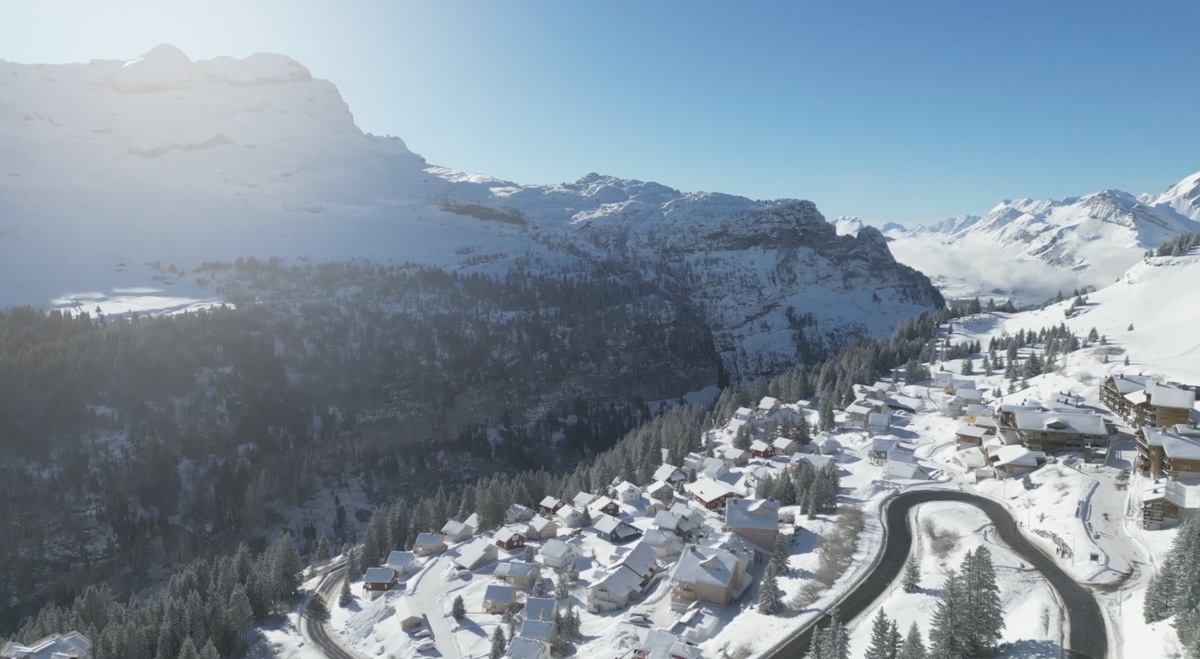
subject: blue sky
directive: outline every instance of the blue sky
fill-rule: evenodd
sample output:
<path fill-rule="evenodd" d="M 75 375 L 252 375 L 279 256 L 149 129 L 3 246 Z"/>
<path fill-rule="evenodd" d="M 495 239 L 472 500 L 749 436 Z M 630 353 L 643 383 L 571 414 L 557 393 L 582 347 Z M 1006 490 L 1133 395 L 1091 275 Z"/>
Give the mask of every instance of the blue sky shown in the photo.
<path fill-rule="evenodd" d="M 531 184 L 573 180 L 591 171 L 660 182 L 685 190 L 713 190 L 760 198 L 812 198 L 827 216 L 857 215 L 870 222 L 923 222 L 987 210 L 1006 197 L 1060 198 L 1111 188 L 1153 193 L 1200 169 L 1200 89 L 1194 72 L 1200 59 L 1200 2 L 978 2 L 961 0 L 886 2 L 419 2 L 135 1 L 0 0 L 0 58 L 21 63 L 133 58 L 160 42 L 174 43 L 194 59 L 265 51 L 286 53 L 337 85 L 363 131 L 398 136 L 433 163 Z"/>

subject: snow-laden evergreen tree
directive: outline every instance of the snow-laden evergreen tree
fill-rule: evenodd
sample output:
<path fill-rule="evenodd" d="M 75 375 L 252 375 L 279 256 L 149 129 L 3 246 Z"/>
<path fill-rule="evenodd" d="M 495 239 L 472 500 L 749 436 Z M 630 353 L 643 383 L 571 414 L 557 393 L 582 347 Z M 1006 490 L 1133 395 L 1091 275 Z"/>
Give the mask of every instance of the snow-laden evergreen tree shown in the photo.
<path fill-rule="evenodd" d="M 360 553 L 356 546 L 351 546 L 346 553 L 346 579 L 352 581 L 362 577 L 364 573 L 364 569 L 361 564 L 360 559 Z"/>
<path fill-rule="evenodd" d="M 915 620 L 911 625 L 897 655 L 897 659 L 927 659 L 927 654 L 920 630 Z"/>
<path fill-rule="evenodd" d="M 290 532 L 284 532 L 275 542 L 269 551 L 274 588 L 279 599 L 289 598 L 295 594 L 301 582 L 301 576 L 304 566 Z"/>
<path fill-rule="evenodd" d="M 891 647 L 891 653 L 888 659 L 897 659 L 903 643 L 903 635 L 899 632 L 898 623 L 896 619 L 892 619 L 890 625 Z"/>
<path fill-rule="evenodd" d="M 350 586 L 350 582 L 349 578 L 344 578 L 342 581 L 339 593 L 338 602 L 340 606 L 345 607 L 349 605 L 353 598 Z"/>
<path fill-rule="evenodd" d="M 831 613 L 831 621 L 828 627 L 824 629 L 820 646 L 821 659 L 849 659 L 849 646 L 848 633 L 840 619 L 838 611 L 835 607 Z"/>
<path fill-rule="evenodd" d="M 974 364 L 973 359 L 967 358 L 963 360 L 961 366 L 961 375 L 974 375 Z"/>
<path fill-rule="evenodd" d="M 220 655 L 213 642 L 210 638 L 199 652 L 199 659 L 220 659 Z"/>
<path fill-rule="evenodd" d="M 790 573 L 789 561 L 790 557 L 786 544 L 781 534 L 777 539 L 771 555 L 769 569 L 773 570 L 777 576 L 784 576 Z"/>
<path fill-rule="evenodd" d="M 1003 609 L 990 552 L 986 546 L 980 546 L 973 552 L 969 552 L 964 559 L 962 570 L 966 604 L 962 633 L 966 640 L 968 652 L 973 655 L 983 655 L 988 653 L 999 643 L 1004 625 Z"/>
<path fill-rule="evenodd" d="M 535 581 L 532 591 L 533 596 L 538 598 L 545 597 L 549 594 L 549 591 L 544 578 L 540 578 Z"/>
<path fill-rule="evenodd" d="M 323 565 L 331 559 L 331 549 L 328 537 L 324 535 L 322 535 L 319 540 L 315 556 L 315 562 L 319 565 Z"/>
<path fill-rule="evenodd" d="M 906 564 L 902 584 L 903 588 L 906 593 L 916 593 L 920 591 L 921 572 L 919 564 L 915 557 L 910 557 Z"/>
<path fill-rule="evenodd" d="M 501 659 L 506 650 L 506 641 L 502 626 L 497 625 L 494 630 L 493 634 L 491 638 L 491 643 L 489 655 L 490 659 Z"/>
<path fill-rule="evenodd" d="M 833 390 L 827 389 L 822 394 L 818 407 L 819 429 L 822 431 L 831 431 L 836 427 L 835 416 L 835 396 Z"/>
<path fill-rule="evenodd" d="M 760 612 L 766 615 L 778 615 L 783 609 L 783 603 L 777 582 L 777 575 L 772 563 L 768 565 L 760 585 L 758 608 Z"/>
<path fill-rule="evenodd" d="M 200 659 L 198 651 L 192 638 L 189 636 L 184 639 L 178 654 L 178 659 Z"/>
<path fill-rule="evenodd" d="M 452 606 L 452 615 L 455 620 L 462 620 L 466 615 L 465 603 L 461 595 L 457 595 L 453 601 Z"/>
<path fill-rule="evenodd" d="M 870 642 L 863 659 L 894 659 L 896 651 L 892 634 L 892 623 L 881 606 L 873 620 Z"/>
<path fill-rule="evenodd" d="M 966 610 L 966 596 L 964 592 L 964 585 L 958 571 L 950 570 L 946 577 L 940 598 L 937 604 L 930 628 L 929 637 L 930 647 L 929 656 L 934 659 L 958 659 L 970 656 L 963 631 L 967 626 L 965 618 L 968 614 Z"/>

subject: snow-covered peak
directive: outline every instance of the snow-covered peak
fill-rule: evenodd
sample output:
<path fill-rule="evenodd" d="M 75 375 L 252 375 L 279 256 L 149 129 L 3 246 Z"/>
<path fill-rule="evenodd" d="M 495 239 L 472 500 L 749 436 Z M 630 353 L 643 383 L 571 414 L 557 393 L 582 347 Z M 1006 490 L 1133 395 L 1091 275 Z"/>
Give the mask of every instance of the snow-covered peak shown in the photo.
<path fill-rule="evenodd" d="M 848 235 L 857 236 L 862 227 L 864 226 L 860 218 L 851 216 L 840 216 L 833 221 L 838 235 Z"/>
<path fill-rule="evenodd" d="M 1185 178 L 1171 186 L 1155 197 L 1144 195 L 1149 206 L 1165 206 L 1180 214 L 1200 222 L 1200 171 Z"/>

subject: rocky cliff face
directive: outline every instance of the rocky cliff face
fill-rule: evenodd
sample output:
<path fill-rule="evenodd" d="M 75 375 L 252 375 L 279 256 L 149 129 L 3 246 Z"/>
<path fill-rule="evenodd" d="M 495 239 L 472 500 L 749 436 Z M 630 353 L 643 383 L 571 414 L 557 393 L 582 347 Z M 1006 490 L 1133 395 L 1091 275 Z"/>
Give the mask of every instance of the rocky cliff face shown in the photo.
<path fill-rule="evenodd" d="M 177 49 L 164 45 L 131 62 L 101 61 L 68 65 L 0 65 L 0 195 L 6 210 L 0 222 L 0 303 L 90 305 L 78 291 L 99 291 L 102 298 L 118 288 L 165 285 L 145 264 L 172 264 L 185 275 L 171 278 L 167 297 L 195 296 L 197 285 L 186 273 L 203 262 L 250 256 L 424 263 L 459 270 L 501 273 L 511 268 L 603 263 L 675 280 L 678 289 L 699 302 L 729 367 L 740 374 L 776 369 L 796 359 L 798 345 L 829 347 L 857 336 L 886 334 L 900 318 L 940 305 L 940 296 L 924 276 L 895 262 L 877 230 L 840 236 L 809 201 L 758 201 L 716 193 L 685 193 L 660 184 L 590 174 L 570 184 L 524 185 L 429 165 L 397 139 L 363 135 L 332 83 L 316 79 L 299 63 L 276 54 L 193 62 Z"/>

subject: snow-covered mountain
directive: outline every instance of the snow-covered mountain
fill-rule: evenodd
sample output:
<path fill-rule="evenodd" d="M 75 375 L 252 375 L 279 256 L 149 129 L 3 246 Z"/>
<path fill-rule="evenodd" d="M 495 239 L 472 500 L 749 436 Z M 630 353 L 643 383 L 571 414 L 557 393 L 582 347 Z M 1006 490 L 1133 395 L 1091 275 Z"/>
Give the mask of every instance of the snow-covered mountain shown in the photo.
<path fill-rule="evenodd" d="M 890 246 L 897 259 L 930 274 L 949 295 L 1012 296 L 1027 302 L 1041 301 L 1061 290 L 1069 291 L 1082 286 L 1102 287 L 1110 283 L 1150 249 L 1181 233 L 1200 230 L 1200 204 L 1200 172 L 1167 189 L 1162 195 L 1135 197 L 1119 190 L 1107 190 L 1081 197 L 1055 201 L 1022 199 L 1002 202 L 984 216 L 959 216 L 931 226 L 889 229 Z"/>
<path fill-rule="evenodd" d="M 799 340 L 828 345 L 855 335 L 887 333 L 897 320 L 940 304 L 941 297 L 922 274 L 894 262 L 880 233 L 872 228 L 841 237 L 809 201 L 758 201 L 716 193 L 686 193 L 658 184 L 590 174 L 572 183 L 528 186 L 429 165 L 400 140 L 361 134 L 336 88 L 287 57 L 266 54 L 194 62 L 176 48 L 163 45 L 130 62 L 95 60 L 86 64 L 34 65 L 0 63 L 0 303 L 121 311 L 135 307 L 149 286 L 160 289 L 152 305 L 184 307 L 192 299 L 208 296 L 186 272 L 204 262 L 251 256 L 431 264 L 453 269 L 501 273 L 513 267 L 541 268 L 604 263 L 677 278 L 688 295 L 700 302 L 725 360 L 738 371 L 769 370 L 795 360 Z"/>

